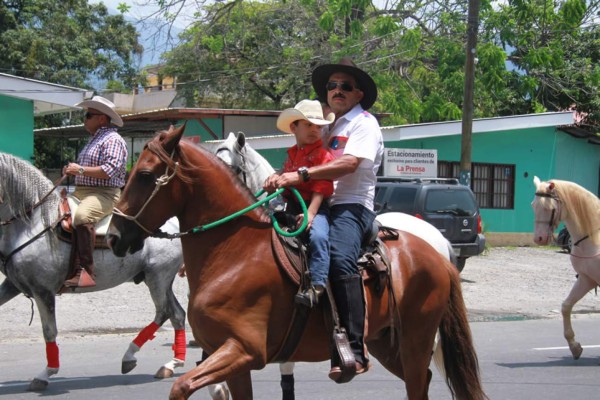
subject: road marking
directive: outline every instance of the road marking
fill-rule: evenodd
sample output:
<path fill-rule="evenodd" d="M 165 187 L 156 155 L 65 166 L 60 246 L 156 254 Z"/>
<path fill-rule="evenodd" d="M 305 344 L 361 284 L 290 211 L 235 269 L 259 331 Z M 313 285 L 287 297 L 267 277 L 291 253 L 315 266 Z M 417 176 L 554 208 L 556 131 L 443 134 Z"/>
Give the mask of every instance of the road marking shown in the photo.
<path fill-rule="evenodd" d="M 50 382 L 52 383 L 61 382 L 71 382 L 78 381 L 89 380 L 92 378 L 61 378 L 57 379 L 51 378 Z M 0 383 L 0 388 L 4 388 L 20 386 L 25 386 L 29 385 L 30 382 L 21 382 L 19 383 L 10 383 L 6 384 L 4 383 Z"/>
<path fill-rule="evenodd" d="M 560 347 L 546 347 L 538 348 L 534 348 L 532 349 L 538 351 L 555 350 L 562 350 L 569 349 L 569 347 L 567 346 L 562 346 Z M 600 348 L 600 345 L 585 345 L 581 347 L 584 348 Z"/>

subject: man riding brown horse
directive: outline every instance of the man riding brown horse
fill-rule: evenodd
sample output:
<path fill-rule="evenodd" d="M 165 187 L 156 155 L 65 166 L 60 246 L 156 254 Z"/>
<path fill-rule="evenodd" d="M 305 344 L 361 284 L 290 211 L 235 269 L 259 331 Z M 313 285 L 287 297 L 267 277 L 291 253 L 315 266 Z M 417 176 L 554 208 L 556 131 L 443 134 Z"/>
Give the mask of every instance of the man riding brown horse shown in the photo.
<path fill-rule="evenodd" d="M 342 326 L 346 329 L 351 348 L 355 357 L 355 374 L 361 374 L 368 370 L 369 364 L 364 345 L 365 311 L 362 282 L 357 265 L 363 239 L 371 229 L 375 216 L 373 212 L 376 177 L 382 159 L 384 147 L 381 131 L 376 118 L 367 111 L 377 99 L 377 88 L 372 78 L 348 59 L 342 59 L 339 64 L 327 64 L 317 67 L 312 73 L 312 84 L 320 100 L 327 103 L 336 116 L 335 121 L 329 128 L 325 128 L 323 141 L 336 159 L 328 163 L 311 167 L 302 171 L 283 173 L 273 186 L 277 188 L 295 186 L 311 179 L 334 179 L 335 190 L 329 200 L 331 225 L 330 230 L 331 260 L 329 277 Z M 332 368 L 328 377 L 338 382 L 343 374 L 335 351 L 332 357 Z"/>

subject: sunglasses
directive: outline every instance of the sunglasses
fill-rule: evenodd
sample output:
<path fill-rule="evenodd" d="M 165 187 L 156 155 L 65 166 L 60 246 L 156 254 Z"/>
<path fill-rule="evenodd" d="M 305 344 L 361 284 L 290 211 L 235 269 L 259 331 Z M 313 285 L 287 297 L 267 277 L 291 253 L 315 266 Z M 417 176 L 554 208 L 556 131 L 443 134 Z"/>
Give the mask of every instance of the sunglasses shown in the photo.
<path fill-rule="evenodd" d="M 360 89 L 356 86 L 355 86 L 348 82 L 343 82 L 329 81 L 326 85 L 326 91 L 330 91 L 334 90 L 339 87 L 342 91 L 349 92 L 353 91 L 355 88 Z"/>
<path fill-rule="evenodd" d="M 94 113 L 86 112 L 85 115 L 85 119 L 90 119 L 94 116 L 100 115 L 104 115 L 105 114 L 98 113 Z"/>

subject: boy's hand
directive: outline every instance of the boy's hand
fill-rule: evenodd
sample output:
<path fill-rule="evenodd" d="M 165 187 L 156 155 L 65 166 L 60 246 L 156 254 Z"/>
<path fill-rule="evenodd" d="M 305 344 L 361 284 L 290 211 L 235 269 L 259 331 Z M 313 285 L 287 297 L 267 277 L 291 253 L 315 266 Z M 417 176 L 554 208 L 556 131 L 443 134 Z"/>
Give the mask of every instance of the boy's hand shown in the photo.
<path fill-rule="evenodd" d="M 263 184 L 263 189 L 269 193 L 271 193 L 278 189 L 277 182 L 280 176 L 281 175 L 275 174 L 273 174 L 267 178 Z"/>

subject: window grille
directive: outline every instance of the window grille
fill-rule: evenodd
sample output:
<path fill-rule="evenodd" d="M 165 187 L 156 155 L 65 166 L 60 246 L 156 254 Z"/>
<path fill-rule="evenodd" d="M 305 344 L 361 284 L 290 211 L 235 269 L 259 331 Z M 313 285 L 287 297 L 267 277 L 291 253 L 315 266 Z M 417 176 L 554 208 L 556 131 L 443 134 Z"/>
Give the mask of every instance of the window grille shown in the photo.
<path fill-rule="evenodd" d="M 478 202 L 479 208 L 506 209 L 514 209 L 515 171 L 515 165 L 507 164 L 472 163 L 471 184 L 471 188 Z M 442 161 L 438 161 L 438 177 L 445 178 L 459 178 L 460 162 Z"/>

